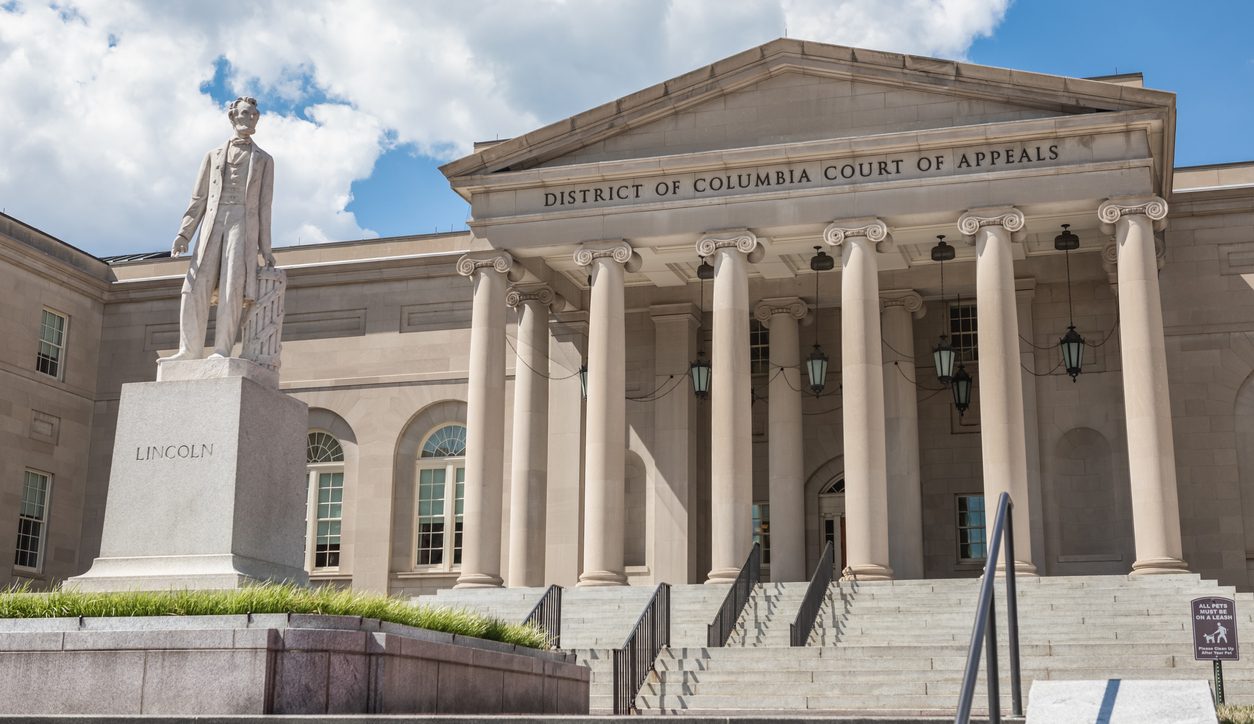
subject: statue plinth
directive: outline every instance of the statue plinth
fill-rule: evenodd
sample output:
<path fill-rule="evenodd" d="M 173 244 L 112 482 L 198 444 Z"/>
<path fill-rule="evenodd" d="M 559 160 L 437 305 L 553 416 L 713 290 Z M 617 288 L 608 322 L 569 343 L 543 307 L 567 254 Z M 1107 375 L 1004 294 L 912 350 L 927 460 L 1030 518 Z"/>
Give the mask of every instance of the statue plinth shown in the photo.
<path fill-rule="evenodd" d="M 86 591 L 153 590 L 174 588 L 227 589 L 261 581 L 308 583 L 304 565 L 306 494 L 305 451 L 308 417 L 306 404 L 277 390 L 277 372 L 237 357 L 161 362 L 158 381 L 123 385 L 100 551 L 89 572 L 68 580 L 66 586 Z"/>

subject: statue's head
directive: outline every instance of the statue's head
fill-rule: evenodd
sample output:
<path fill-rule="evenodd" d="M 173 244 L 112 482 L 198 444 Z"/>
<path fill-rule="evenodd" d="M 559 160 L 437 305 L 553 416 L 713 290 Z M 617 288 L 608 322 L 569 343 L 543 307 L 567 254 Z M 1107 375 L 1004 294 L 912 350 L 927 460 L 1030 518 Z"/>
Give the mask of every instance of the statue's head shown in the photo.
<path fill-rule="evenodd" d="M 257 108 L 257 99 L 250 97 L 239 97 L 231 102 L 228 108 L 228 117 L 231 121 L 234 129 L 237 134 L 244 137 L 250 136 L 255 133 L 257 122 L 259 118 L 259 112 Z"/>

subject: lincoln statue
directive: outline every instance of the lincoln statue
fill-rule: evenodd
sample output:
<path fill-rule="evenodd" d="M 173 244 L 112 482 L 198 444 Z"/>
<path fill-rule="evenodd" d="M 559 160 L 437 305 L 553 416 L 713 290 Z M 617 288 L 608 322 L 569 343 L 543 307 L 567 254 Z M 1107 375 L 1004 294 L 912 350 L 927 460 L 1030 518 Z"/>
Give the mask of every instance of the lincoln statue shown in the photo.
<path fill-rule="evenodd" d="M 271 249 L 271 207 L 273 191 L 273 158 L 252 141 L 259 115 L 255 98 L 239 97 L 230 104 L 228 114 L 236 135 L 228 142 L 208 152 L 202 161 L 190 202 L 172 246 L 172 254 L 177 256 L 188 252 L 191 238 L 199 226 L 199 239 L 181 291 L 179 352 L 167 359 L 196 359 L 202 357 L 210 306 L 217 291 L 217 315 L 212 357 L 231 357 L 244 309 L 257 298 L 259 254 L 269 267 L 274 265 Z"/>

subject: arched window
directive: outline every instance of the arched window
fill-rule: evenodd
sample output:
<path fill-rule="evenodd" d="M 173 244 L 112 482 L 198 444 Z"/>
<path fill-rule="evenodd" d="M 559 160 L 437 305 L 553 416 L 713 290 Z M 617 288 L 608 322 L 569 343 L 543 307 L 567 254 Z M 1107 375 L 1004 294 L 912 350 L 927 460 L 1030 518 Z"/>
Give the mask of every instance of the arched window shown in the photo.
<path fill-rule="evenodd" d="M 309 569 L 333 569 L 339 566 L 340 553 L 344 472 L 344 455 L 342 446 L 334 436 L 322 431 L 311 431 L 307 439 L 307 469 L 310 489 L 307 518 L 309 527 L 306 564 Z"/>
<path fill-rule="evenodd" d="M 430 433 L 421 445 L 418 462 L 415 522 L 416 539 L 414 569 L 448 571 L 460 565 L 462 546 L 466 427 L 455 423 L 441 426 Z"/>

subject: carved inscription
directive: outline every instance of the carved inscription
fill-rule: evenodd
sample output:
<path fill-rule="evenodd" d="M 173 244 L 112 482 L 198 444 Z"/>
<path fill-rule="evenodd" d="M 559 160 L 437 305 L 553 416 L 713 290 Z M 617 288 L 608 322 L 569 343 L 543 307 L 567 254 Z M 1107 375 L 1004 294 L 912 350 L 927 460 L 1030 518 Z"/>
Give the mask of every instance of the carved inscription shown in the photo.
<path fill-rule="evenodd" d="M 137 447 L 135 460 L 140 461 L 169 460 L 191 460 L 212 457 L 214 449 L 214 444 L 196 443 L 174 444 Z"/>

